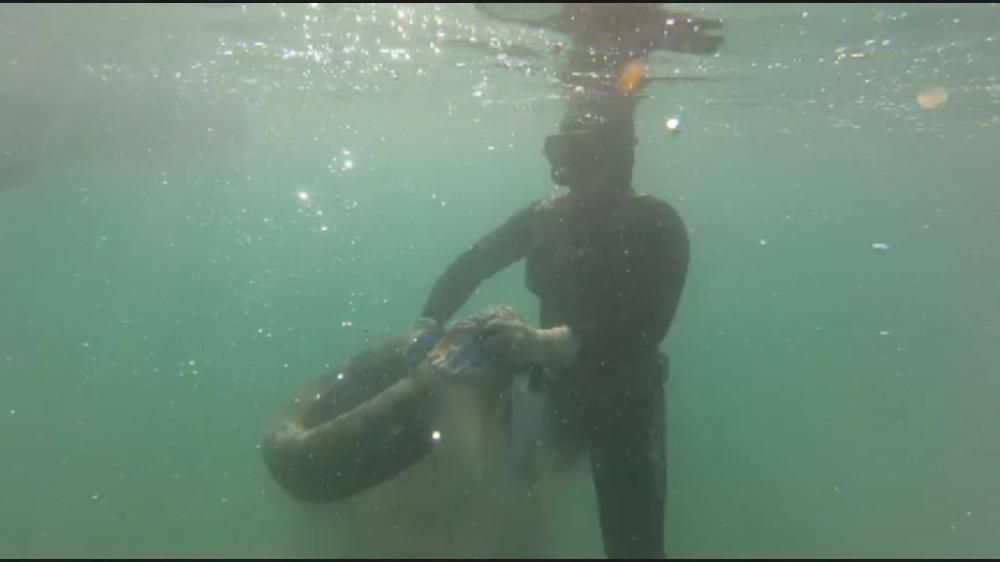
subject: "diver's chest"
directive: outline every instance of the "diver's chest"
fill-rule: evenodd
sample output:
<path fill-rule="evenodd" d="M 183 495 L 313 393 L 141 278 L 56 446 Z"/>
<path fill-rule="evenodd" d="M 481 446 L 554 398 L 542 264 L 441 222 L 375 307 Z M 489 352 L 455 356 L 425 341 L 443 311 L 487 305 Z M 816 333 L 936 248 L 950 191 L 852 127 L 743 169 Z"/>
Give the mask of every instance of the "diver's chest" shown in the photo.
<path fill-rule="evenodd" d="M 620 223 L 588 228 L 575 227 L 568 221 L 560 221 L 552 224 L 544 225 L 535 231 L 527 258 L 527 270 L 530 285 L 538 289 L 567 288 L 596 282 L 601 279 L 610 281 L 620 276 L 626 276 L 638 266 L 637 260 L 642 242 L 632 229 Z"/>

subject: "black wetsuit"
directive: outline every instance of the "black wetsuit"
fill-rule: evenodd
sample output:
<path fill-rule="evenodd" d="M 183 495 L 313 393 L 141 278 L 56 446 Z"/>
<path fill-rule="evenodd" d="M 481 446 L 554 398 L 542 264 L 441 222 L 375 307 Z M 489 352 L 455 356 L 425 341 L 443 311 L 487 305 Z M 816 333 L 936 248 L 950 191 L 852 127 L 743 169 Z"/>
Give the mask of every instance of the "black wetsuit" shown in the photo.
<path fill-rule="evenodd" d="M 668 373 L 667 360 L 659 349 L 675 314 L 686 278 L 689 259 L 689 244 L 686 229 L 675 208 L 658 199 L 629 190 L 602 199 L 599 204 L 582 204 L 579 196 L 571 194 L 554 196 L 526 207 L 463 253 L 436 282 L 422 314 L 443 324 L 461 307 L 484 280 L 525 257 L 528 287 L 540 300 L 540 325 L 544 328 L 567 324 L 581 340 L 581 349 L 572 371 L 555 378 L 549 391 L 562 443 L 576 443 L 590 455 L 606 555 L 611 558 L 664 557 L 665 480 L 666 476 L 664 387 Z"/>

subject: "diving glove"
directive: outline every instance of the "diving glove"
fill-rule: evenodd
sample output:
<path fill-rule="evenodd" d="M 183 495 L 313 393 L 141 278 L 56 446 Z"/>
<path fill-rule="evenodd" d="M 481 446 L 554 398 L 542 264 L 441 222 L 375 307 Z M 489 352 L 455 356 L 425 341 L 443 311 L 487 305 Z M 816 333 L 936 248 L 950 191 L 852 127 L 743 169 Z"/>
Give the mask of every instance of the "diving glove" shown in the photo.
<path fill-rule="evenodd" d="M 413 364 L 417 364 L 424 360 L 431 349 L 433 349 L 442 336 L 444 332 L 443 328 L 432 318 L 420 318 L 416 322 L 410 335 L 406 352 L 407 360 Z"/>

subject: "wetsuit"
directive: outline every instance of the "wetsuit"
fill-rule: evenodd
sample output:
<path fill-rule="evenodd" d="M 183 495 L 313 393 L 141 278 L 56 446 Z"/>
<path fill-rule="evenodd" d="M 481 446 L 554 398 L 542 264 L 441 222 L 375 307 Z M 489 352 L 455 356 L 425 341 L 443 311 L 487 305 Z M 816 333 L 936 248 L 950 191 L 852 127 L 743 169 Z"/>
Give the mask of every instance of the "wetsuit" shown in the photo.
<path fill-rule="evenodd" d="M 435 283 L 422 314 L 443 324 L 462 306 L 482 282 L 522 258 L 526 260 L 527 287 L 540 299 L 540 326 L 544 328 L 567 324 L 582 343 L 576 362 L 567 372 L 557 374 L 548 390 L 561 445 L 574 444 L 589 453 L 600 514 L 600 523 L 607 557 L 664 557 L 665 480 L 666 476 L 664 387 L 669 372 L 666 357 L 659 349 L 677 310 L 688 268 L 689 244 L 686 229 L 675 208 L 659 199 L 627 189 L 588 204 L 577 194 L 558 195 L 529 205 L 461 254 Z"/>

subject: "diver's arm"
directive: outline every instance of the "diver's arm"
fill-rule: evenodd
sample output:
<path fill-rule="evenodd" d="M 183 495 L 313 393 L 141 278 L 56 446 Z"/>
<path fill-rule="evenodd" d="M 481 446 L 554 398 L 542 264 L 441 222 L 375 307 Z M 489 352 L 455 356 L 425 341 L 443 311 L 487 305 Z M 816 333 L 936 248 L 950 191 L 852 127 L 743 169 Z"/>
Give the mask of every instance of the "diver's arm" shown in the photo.
<path fill-rule="evenodd" d="M 560 369 L 570 366 L 575 362 L 582 343 L 567 324 L 548 328 L 539 328 L 520 320 L 504 320 L 492 321 L 487 327 L 483 335 L 483 345 L 489 352 L 505 358 L 516 365 L 537 365 Z"/>
<path fill-rule="evenodd" d="M 526 255 L 530 239 L 530 229 L 535 206 L 532 205 L 520 211 L 495 230 L 479 240 L 450 264 L 443 274 L 438 278 L 423 308 L 422 317 L 432 319 L 440 324 L 446 323 L 456 311 L 463 306 L 482 282 Z"/>
<path fill-rule="evenodd" d="M 551 368 L 560 369 L 567 368 L 576 362 L 583 341 L 567 324 L 546 329 L 537 329 L 534 334 L 532 358 L 531 363 L 539 365 L 544 365 Z"/>

